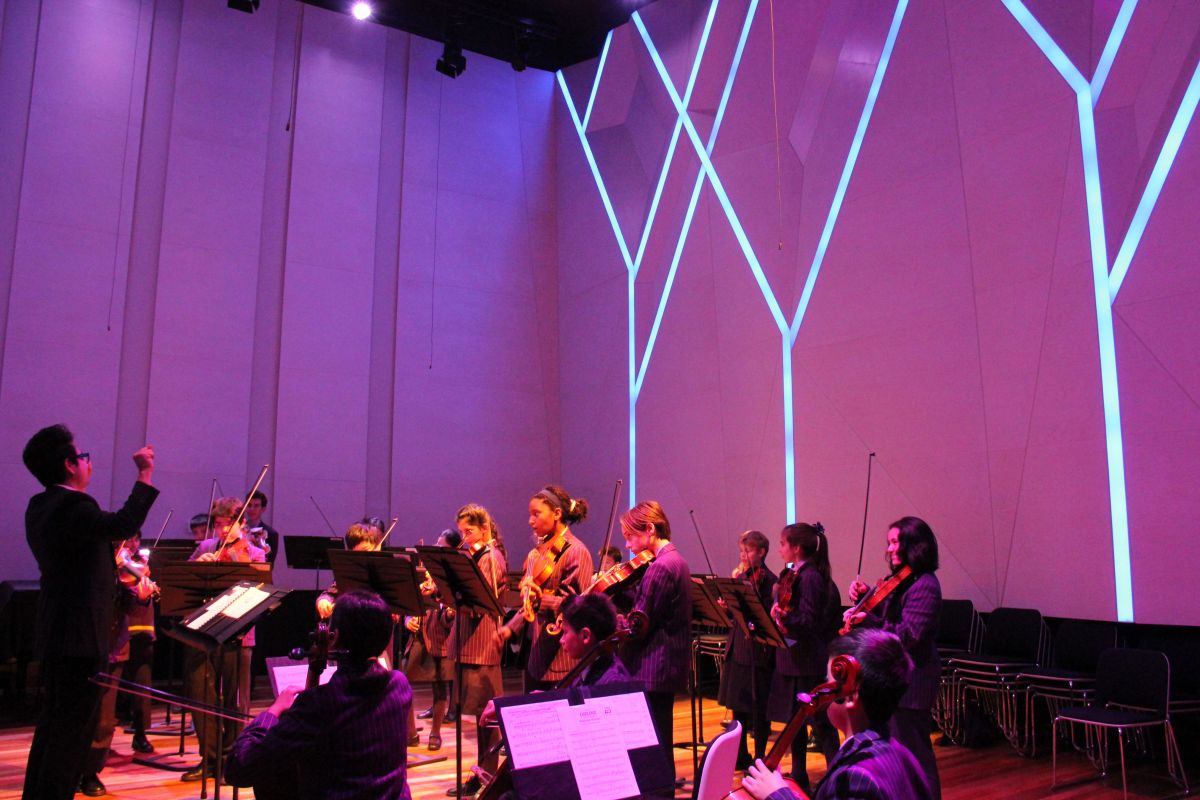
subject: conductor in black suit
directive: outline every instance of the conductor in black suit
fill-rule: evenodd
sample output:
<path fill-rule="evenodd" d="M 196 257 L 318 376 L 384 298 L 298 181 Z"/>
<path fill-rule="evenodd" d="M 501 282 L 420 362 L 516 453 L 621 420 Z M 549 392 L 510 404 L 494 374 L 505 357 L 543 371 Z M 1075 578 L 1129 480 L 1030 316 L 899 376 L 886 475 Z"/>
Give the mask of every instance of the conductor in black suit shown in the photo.
<path fill-rule="evenodd" d="M 42 661 L 45 700 L 28 757 L 22 800 L 71 800 L 95 726 L 101 690 L 88 679 L 107 666 L 115 605 L 116 578 L 113 545 L 139 530 L 158 492 L 151 484 L 155 452 L 149 445 L 132 454 L 139 474 L 128 499 L 118 512 L 105 512 L 86 491 L 92 475 L 91 455 L 76 448 L 72 433 L 62 424 L 38 430 L 23 450 L 23 463 L 46 489 L 32 497 L 26 511 L 26 537 L 41 572 L 34 654 Z"/>

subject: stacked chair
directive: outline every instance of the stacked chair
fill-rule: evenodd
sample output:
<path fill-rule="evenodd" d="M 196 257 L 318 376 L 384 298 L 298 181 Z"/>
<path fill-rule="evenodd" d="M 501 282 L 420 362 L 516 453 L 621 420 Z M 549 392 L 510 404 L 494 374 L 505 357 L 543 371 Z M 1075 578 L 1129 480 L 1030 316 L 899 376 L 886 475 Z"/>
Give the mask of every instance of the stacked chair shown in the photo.
<path fill-rule="evenodd" d="M 1056 631 L 1053 643 L 1053 653 L 1048 667 L 1035 667 L 1020 672 L 1016 681 L 1025 698 L 1025 732 L 1024 743 L 1029 755 L 1036 755 L 1037 736 L 1036 719 L 1039 705 L 1044 703 L 1052 721 L 1063 706 L 1078 706 L 1088 703 L 1093 697 L 1096 681 L 1096 671 L 1101 652 L 1117 646 L 1117 629 L 1114 623 L 1065 620 Z"/>
<path fill-rule="evenodd" d="M 960 741 L 962 718 L 958 711 L 962 706 L 959 695 L 960 688 L 949 665 L 951 658 L 977 653 L 980 649 L 985 628 L 982 619 L 970 600 L 943 600 L 938 634 L 936 642 L 941 663 L 941 676 L 938 694 L 933 709 L 934 719 L 940 730 L 952 741 Z"/>
<path fill-rule="evenodd" d="M 1036 610 L 998 607 L 989 615 L 981 652 L 960 654 L 949 659 L 948 668 L 952 671 L 956 694 L 957 707 L 953 713 L 961 720 L 969 700 L 974 698 L 996 723 L 1002 733 L 1019 752 L 1025 752 L 1024 702 L 1025 690 L 1019 675 L 1045 665 L 1049 649 L 1049 631 L 1040 612 Z"/>
<path fill-rule="evenodd" d="M 1128 798 L 1125 756 L 1126 740 L 1143 752 L 1149 749 L 1148 729 L 1158 727 L 1163 729 L 1168 773 L 1186 792 L 1190 791 L 1170 717 L 1171 668 L 1165 653 L 1153 650 L 1111 648 L 1104 651 L 1099 658 L 1093 700 L 1087 706 L 1068 706 L 1060 709 L 1052 725 L 1052 789 L 1056 782 L 1057 735 L 1060 722 L 1083 728 L 1087 754 L 1102 775 L 1108 775 L 1110 731 L 1115 731 L 1119 753 L 1124 796 Z"/>

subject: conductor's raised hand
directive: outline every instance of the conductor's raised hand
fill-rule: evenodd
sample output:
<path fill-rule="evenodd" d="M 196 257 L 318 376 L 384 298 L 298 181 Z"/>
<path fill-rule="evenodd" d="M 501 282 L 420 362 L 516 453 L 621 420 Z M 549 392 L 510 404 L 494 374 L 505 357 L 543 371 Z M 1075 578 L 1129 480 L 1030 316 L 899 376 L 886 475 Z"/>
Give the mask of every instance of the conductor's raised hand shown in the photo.
<path fill-rule="evenodd" d="M 152 445 L 147 444 L 135 452 L 132 457 L 135 464 L 138 470 L 138 480 L 144 483 L 150 484 L 155 462 L 155 453 Z"/>

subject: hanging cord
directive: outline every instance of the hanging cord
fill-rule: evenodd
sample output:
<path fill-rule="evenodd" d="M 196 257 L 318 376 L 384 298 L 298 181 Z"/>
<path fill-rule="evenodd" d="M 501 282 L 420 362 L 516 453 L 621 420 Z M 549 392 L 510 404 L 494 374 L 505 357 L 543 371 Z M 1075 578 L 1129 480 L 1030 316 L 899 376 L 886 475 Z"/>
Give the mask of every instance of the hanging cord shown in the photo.
<path fill-rule="evenodd" d="M 770 0 L 769 7 L 770 16 L 771 60 L 771 79 L 775 140 L 777 205 L 778 249 L 783 250 L 782 180 L 781 153 L 777 91 L 776 68 L 776 35 L 774 1 Z"/>

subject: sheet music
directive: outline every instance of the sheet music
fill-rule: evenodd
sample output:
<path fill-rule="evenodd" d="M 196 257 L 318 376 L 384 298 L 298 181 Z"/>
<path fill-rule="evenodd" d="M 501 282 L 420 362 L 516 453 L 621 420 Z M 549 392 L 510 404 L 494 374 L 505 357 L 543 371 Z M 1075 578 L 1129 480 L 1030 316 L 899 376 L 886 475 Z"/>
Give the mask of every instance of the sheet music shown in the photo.
<path fill-rule="evenodd" d="M 286 666 L 276 667 L 270 667 L 273 689 L 276 697 L 287 688 L 305 689 L 307 684 L 308 670 L 308 664 L 304 662 L 297 662 Z M 328 663 L 319 678 L 319 684 L 324 685 L 331 679 L 337 669 L 336 665 Z"/>
<path fill-rule="evenodd" d="M 240 619 L 270 597 L 270 593 L 254 586 L 247 586 L 239 595 L 235 593 L 235 598 L 221 613 L 232 619 Z"/>
<path fill-rule="evenodd" d="M 596 698 L 580 705 L 559 707 L 558 715 L 581 800 L 616 800 L 639 796 L 640 792 L 618 718 L 618 711 L 608 698 Z"/>
<path fill-rule="evenodd" d="M 216 598 L 203 613 L 187 623 L 187 627 L 196 630 L 202 630 L 207 623 L 231 604 L 233 603 L 236 597 L 236 593 L 231 591 Z"/>
<path fill-rule="evenodd" d="M 498 712 L 502 718 L 507 742 L 514 769 L 521 769 L 564 761 L 565 757 L 561 752 L 546 746 L 547 742 L 562 741 L 563 733 L 557 710 L 570 706 L 566 699 L 543 702 L 526 703 L 499 708 Z"/>
<path fill-rule="evenodd" d="M 648 707 L 645 694 L 641 692 L 586 698 L 584 705 L 607 705 L 616 711 L 616 725 L 619 729 L 627 749 L 633 749 L 658 746 L 659 742 Z"/>

